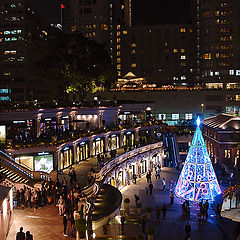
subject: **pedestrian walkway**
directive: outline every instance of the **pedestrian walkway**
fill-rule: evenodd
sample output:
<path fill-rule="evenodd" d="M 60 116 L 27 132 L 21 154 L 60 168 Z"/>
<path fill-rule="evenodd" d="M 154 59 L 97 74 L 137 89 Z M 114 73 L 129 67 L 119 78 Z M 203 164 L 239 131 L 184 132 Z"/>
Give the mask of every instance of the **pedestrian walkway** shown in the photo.
<path fill-rule="evenodd" d="M 194 240 L 212 239 L 225 240 L 230 239 L 230 236 L 233 230 L 233 222 L 226 219 L 218 220 L 214 211 L 210 206 L 208 222 L 199 226 L 197 216 L 199 210 L 197 204 L 190 204 L 191 214 L 189 219 L 183 217 L 181 208 L 182 200 L 175 197 L 173 205 L 170 205 L 170 199 L 169 184 L 171 179 L 174 180 L 175 185 L 178 178 L 178 172 L 172 168 L 164 168 L 161 172 L 161 179 L 164 178 L 167 180 L 167 185 L 165 190 L 163 192 L 162 180 L 155 180 L 155 174 L 152 174 L 153 189 L 153 193 L 151 196 L 147 194 L 145 188 L 149 186 L 145 177 L 138 179 L 137 184 L 131 184 L 122 189 L 123 199 L 128 198 L 130 199 L 130 214 L 133 218 L 126 221 L 124 234 L 127 239 L 131 239 L 131 237 L 141 233 L 141 227 L 139 223 L 140 219 L 136 213 L 136 208 L 134 194 L 136 194 L 140 197 L 140 201 L 142 205 L 142 216 L 145 215 L 145 208 L 149 206 L 152 208 L 152 218 L 150 222 L 146 221 L 146 232 L 149 227 L 154 228 L 154 239 L 169 240 L 183 240 L 185 236 L 184 228 L 187 221 L 189 221 L 192 229 L 191 236 Z M 120 234 L 120 214 L 114 220 L 110 222 L 108 234 L 105 236 L 102 231 L 102 228 L 97 229 L 96 232 L 97 237 L 113 237 L 112 239 L 121 239 L 117 237 L 114 238 L 114 234 Z M 163 220 L 162 214 L 160 214 L 160 219 L 156 219 L 156 207 L 158 206 L 161 208 L 163 204 L 167 204 L 166 220 Z"/>
<path fill-rule="evenodd" d="M 77 164 L 72 165 L 73 168 L 74 166 L 77 176 L 77 182 L 78 182 L 80 187 L 82 188 L 88 185 L 88 173 L 91 167 L 92 167 L 96 170 L 99 170 L 100 168 L 97 161 L 97 156 L 93 156 L 95 157 L 91 157 L 83 161 L 82 161 Z M 70 183 L 69 178 L 69 168 L 68 168 L 63 171 L 63 174 L 59 175 L 59 181 L 61 182 L 64 176 Z M 110 155 L 110 153 L 106 153 L 107 157 L 104 158 L 104 163 L 106 163 L 112 159 Z M 116 157 L 124 153 L 124 149 L 122 148 L 117 150 L 117 154 Z"/>

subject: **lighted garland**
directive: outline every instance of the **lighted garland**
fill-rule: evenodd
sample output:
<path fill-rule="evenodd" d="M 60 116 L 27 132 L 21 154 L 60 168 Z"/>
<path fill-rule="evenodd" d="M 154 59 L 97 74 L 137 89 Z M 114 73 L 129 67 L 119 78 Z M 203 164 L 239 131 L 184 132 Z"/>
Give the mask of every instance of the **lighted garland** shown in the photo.
<path fill-rule="evenodd" d="M 225 198 L 232 195 L 233 193 L 239 190 L 240 190 L 240 184 L 232 186 L 231 186 L 226 189 L 225 190 L 223 193 L 223 198 Z"/>

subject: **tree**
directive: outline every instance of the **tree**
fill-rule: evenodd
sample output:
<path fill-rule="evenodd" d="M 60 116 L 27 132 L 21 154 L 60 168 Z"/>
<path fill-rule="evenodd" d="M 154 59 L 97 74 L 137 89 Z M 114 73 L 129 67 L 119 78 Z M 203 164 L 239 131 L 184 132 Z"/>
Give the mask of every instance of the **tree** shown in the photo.
<path fill-rule="evenodd" d="M 62 81 L 66 93 L 75 93 L 79 94 L 85 98 L 86 92 L 92 92 L 96 91 L 97 87 L 110 87 L 115 78 L 114 69 L 111 63 L 107 53 L 104 49 L 102 45 L 95 42 L 96 41 L 89 40 L 85 38 L 79 33 L 73 33 L 69 34 L 61 34 L 59 38 L 52 41 L 52 45 L 53 53 L 50 57 L 49 62 L 51 62 L 51 67 L 55 69 L 55 73 L 59 76 Z"/>

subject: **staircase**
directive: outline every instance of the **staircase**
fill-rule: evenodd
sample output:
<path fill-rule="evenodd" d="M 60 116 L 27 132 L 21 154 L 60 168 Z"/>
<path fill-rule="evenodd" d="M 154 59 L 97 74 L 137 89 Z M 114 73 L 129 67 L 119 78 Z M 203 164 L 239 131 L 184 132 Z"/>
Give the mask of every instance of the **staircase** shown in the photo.
<path fill-rule="evenodd" d="M 29 169 L 15 162 L 15 160 L 6 154 L 4 152 L 0 151 L 0 174 L 2 174 L 13 183 L 19 183 L 32 185 L 33 181 L 33 172 Z"/>

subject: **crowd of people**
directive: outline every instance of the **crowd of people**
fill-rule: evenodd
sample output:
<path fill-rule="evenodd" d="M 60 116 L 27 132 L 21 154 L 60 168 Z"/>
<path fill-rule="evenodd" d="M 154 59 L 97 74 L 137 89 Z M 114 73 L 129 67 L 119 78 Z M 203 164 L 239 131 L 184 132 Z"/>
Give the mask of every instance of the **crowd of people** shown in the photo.
<path fill-rule="evenodd" d="M 80 217 L 84 215 L 84 205 L 86 202 L 86 197 L 82 190 L 77 182 L 77 178 L 76 173 L 74 168 L 70 168 L 69 173 L 70 185 L 64 176 L 62 181 L 57 180 L 57 182 L 51 181 L 47 183 L 42 184 L 42 186 L 36 189 L 30 189 L 29 187 L 25 187 L 17 191 L 15 196 L 16 206 L 17 208 L 22 209 L 29 207 L 35 210 L 48 205 L 53 204 L 57 207 L 59 211 L 59 215 L 63 217 L 64 236 L 68 236 L 70 233 L 74 238 L 76 234 L 75 225 L 75 220 Z M 17 235 L 19 240 L 26 239 L 32 240 L 31 239 L 28 232 L 24 233 L 26 238 L 21 238 L 23 235 L 23 228 Z M 93 171 L 93 167 L 89 170 Z"/>

